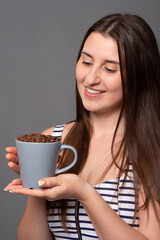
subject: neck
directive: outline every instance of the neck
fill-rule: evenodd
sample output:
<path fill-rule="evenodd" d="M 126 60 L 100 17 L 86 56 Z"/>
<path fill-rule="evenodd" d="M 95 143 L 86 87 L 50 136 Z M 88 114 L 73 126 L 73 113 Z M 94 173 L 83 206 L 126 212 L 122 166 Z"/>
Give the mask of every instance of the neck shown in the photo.
<path fill-rule="evenodd" d="M 97 137 L 99 137 L 103 136 L 107 134 L 113 134 L 116 128 L 120 113 L 120 109 L 119 111 L 112 112 L 112 114 L 108 113 L 93 113 L 93 112 L 89 114 L 90 121 L 93 131 L 93 135 Z M 124 125 L 124 119 L 122 118 L 120 122 L 119 127 L 117 132 L 118 134 L 123 133 Z"/>

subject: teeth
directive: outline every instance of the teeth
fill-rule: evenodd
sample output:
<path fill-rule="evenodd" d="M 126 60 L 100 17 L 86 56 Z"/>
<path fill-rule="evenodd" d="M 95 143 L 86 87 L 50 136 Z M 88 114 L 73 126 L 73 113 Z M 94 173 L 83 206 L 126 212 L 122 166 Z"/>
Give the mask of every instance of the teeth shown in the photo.
<path fill-rule="evenodd" d="M 87 92 L 94 94 L 99 94 L 103 92 L 101 91 L 95 90 L 89 89 L 91 88 L 86 88 Z"/>

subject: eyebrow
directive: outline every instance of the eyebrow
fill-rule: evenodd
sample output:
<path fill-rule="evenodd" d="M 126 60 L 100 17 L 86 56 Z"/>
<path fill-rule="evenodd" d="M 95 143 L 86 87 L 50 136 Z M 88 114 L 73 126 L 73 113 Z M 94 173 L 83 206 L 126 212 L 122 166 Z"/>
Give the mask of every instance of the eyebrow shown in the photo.
<path fill-rule="evenodd" d="M 113 64 L 118 64 L 119 66 L 119 62 L 111 59 L 108 59 L 104 60 L 105 62 Z M 93 56 L 88 53 L 84 51 L 82 51 L 81 54 L 83 54 L 93 59 Z"/>

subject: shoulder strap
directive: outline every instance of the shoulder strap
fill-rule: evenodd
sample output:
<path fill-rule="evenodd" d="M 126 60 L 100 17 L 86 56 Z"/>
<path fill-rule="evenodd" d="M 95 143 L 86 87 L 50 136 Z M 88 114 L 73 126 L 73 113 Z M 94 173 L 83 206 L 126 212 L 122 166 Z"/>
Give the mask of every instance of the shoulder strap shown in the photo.
<path fill-rule="evenodd" d="M 56 125 L 53 131 L 52 136 L 57 136 L 55 137 L 61 138 L 62 137 L 63 129 L 65 125 L 66 124 L 62 124 L 60 125 Z"/>

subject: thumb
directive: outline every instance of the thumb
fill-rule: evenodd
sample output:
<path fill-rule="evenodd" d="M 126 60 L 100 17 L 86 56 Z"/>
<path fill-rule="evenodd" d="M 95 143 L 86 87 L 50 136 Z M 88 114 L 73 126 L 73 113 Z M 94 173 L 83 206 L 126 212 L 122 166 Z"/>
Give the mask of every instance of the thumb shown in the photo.
<path fill-rule="evenodd" d="M 40 179 L 38 182 L 39 187 L 44 188 L 50 188 L 60 185 L 59 176 L 55 176 L 57 177 L 52 177 Z"/>

